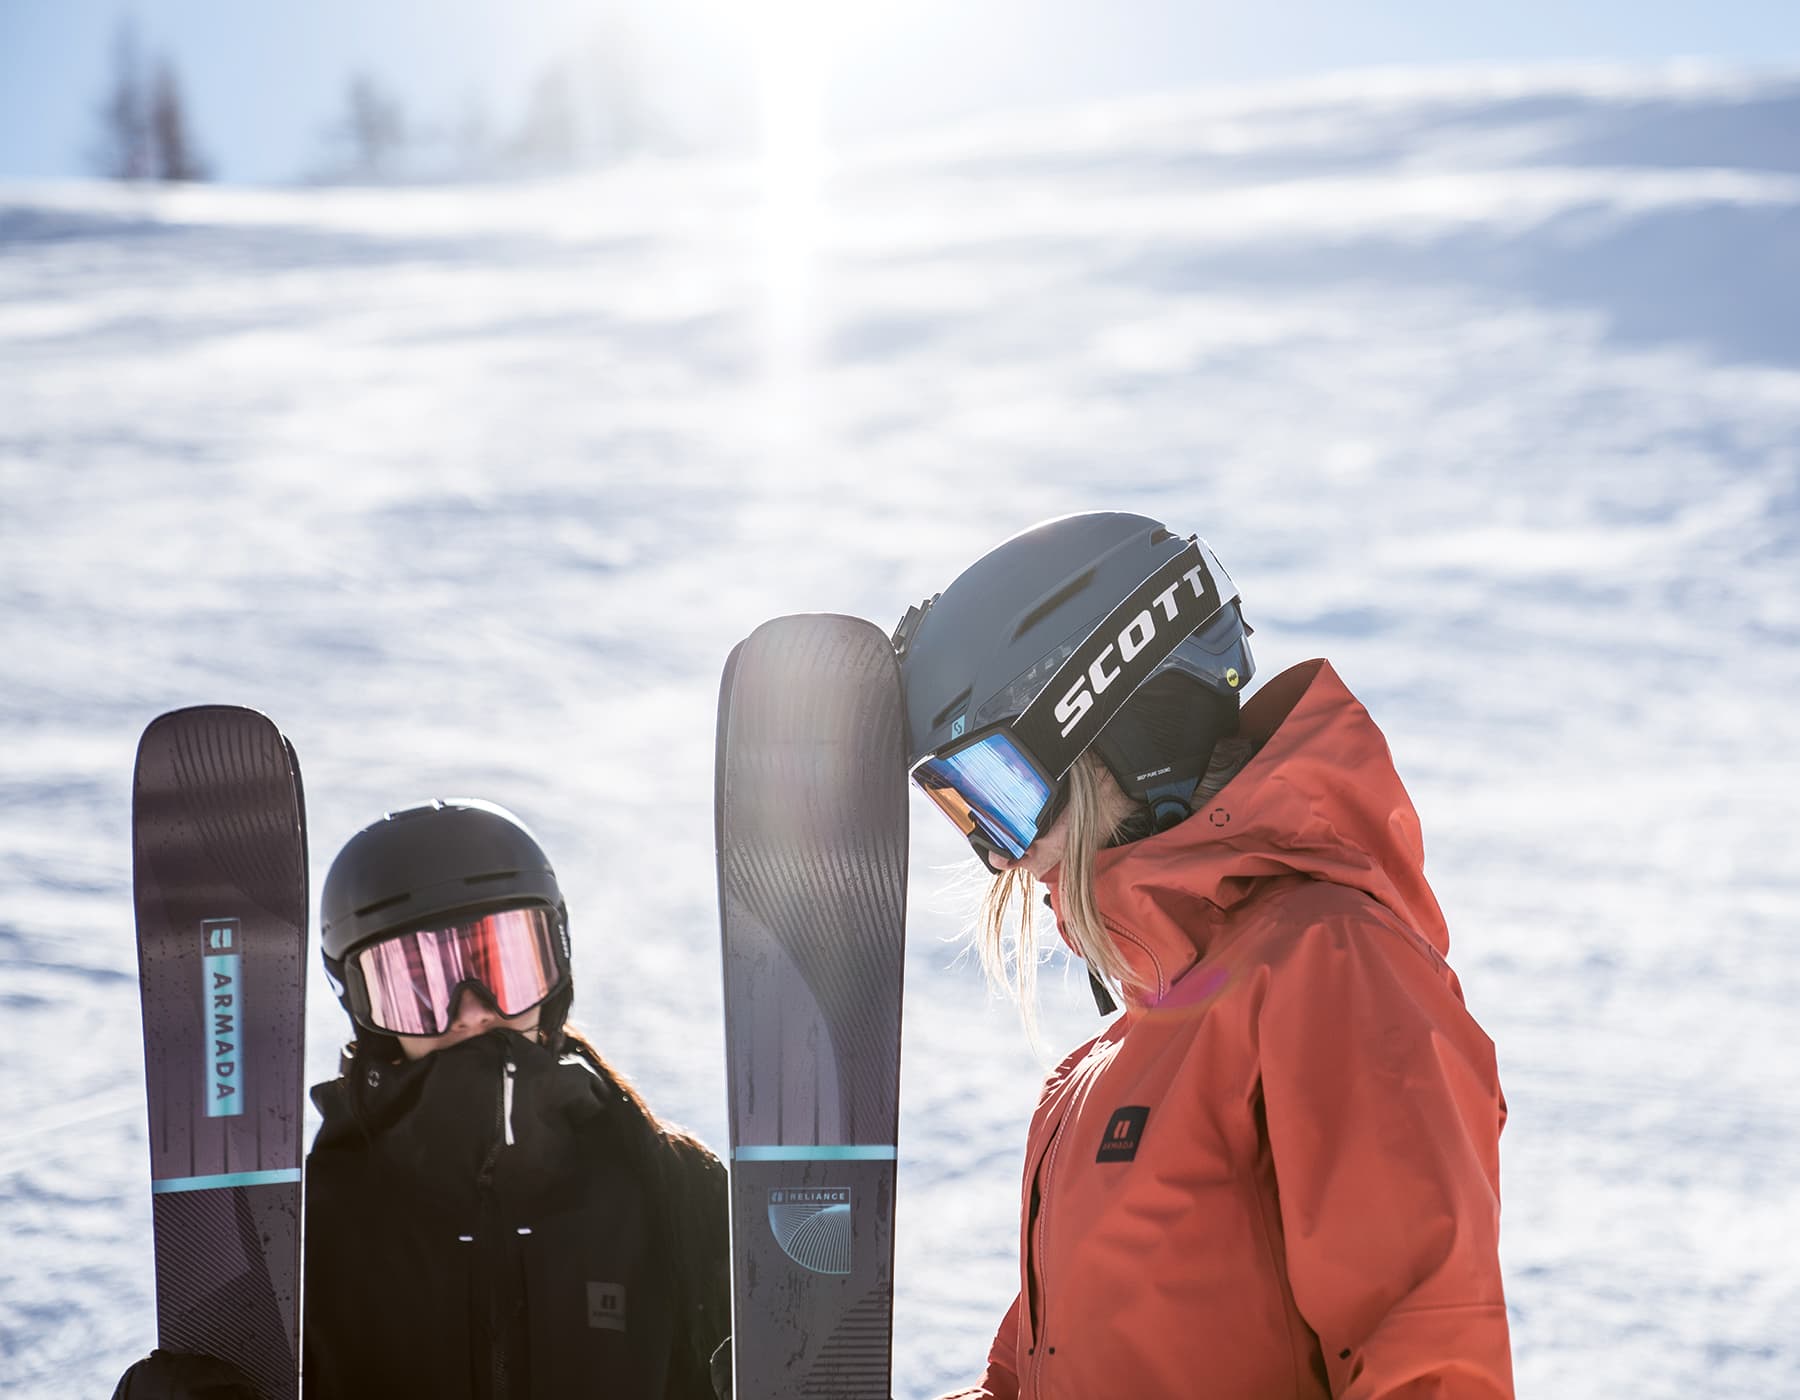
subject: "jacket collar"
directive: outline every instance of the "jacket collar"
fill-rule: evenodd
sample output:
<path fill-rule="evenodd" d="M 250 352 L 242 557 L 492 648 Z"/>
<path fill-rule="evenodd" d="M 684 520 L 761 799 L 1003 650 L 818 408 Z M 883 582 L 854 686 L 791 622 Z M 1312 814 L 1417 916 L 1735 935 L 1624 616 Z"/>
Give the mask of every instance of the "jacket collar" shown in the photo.
<path fill-rule="evenodd" d="M 1125 989 L 1129 1004 L 1158 1005 L 1186 971 L 1237 930 L 1231 912 L 1275 880 L 1296 877 L 1326 880 L 1363 890 L 1447 954 L 1448 936 L 1443 916 L 1424 876 L 1422 839 L 1416 813 L 1395 768 L 1385 738 L 1327 661 L 1315 660 L 1294 667 L 1269 681 L 1245 706 L 1239 731 L 1260 745 L 1254 757 L 1211 802 L 1172 830 L 1100 853 L 1096 860 L 1095 899 L 1127 962 L 1144 985 Z M 1047 879 L 1061 928 L 1055 870 Z"/>

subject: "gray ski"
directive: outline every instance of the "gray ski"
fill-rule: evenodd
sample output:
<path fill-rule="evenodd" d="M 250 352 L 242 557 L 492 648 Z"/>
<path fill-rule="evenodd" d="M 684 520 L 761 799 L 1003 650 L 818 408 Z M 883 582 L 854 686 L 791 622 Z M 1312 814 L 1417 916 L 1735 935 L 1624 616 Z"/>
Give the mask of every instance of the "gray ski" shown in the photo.
<path fill-rule="evenodd" d="M 799 615 L 766 622 L 732 652 L 722 681 L 716 779 L 716 833 L 723 947 L 731 1153 L 734 1379 L 737 1400 L 819 1396 L 837 1400 L 887 1400 L 891 1393 L 892 1270 L 908 812 L 897 662 L 886 634 L 865 620 L 833 615 Z"/>

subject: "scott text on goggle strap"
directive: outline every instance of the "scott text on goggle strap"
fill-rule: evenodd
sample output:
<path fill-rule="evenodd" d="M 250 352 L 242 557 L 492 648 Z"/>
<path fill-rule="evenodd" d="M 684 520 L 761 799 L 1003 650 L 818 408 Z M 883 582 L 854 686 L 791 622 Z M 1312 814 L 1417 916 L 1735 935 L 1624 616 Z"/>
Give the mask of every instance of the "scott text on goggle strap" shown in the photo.
<path fill-rule="evenodd" d="M 1060 735 L 1066 738 L 1092 709 L 1097 695 L 1103 694 L 1124 674 L 1124 668 L 1149 647 L 1158 633 L 1157 609 L 1170 625 L 1179 621 L 1189 599 L 1202 603 L 1216 595 L 1209 587 L 1204 565 L 1196 563 L 1155 597 L 1108 642 L 1056 703 L 1053 714 L 1061 722 Z M 1110 664 L 1116 651 L 1119 664 Z M 1192 594 L 1183 593 L 1183 582 Z"/>

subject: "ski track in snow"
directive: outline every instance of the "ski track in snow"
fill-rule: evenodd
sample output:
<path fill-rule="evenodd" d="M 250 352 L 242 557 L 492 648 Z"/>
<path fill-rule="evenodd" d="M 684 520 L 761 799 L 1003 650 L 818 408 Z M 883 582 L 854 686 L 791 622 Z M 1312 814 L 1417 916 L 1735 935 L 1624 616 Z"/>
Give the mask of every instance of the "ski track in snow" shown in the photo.
<path fill-rule="evenodd" d="M 577 1017 L 662 1110 L 723 1146 L 724 1107 L 711 838 L 712 706 L 728 647 L 771 614 L 830 609 L 889 621 L 1006 532 L 1067 509 L 1131 507 L 1209 535 L 1243 589 L 1262 674 L 1328 654 L 1386 730 L 1419 807 L 1468 1002 L 1497 1043 L 1512 1115 L 1503 1140 L 1505 1265 L 1521 1396 L 1800 1396 L 1800 1032 L 1800 863 L 1800 645 L 1800 81 L 1675 69 L 1397 75 L 1122 104 L 974 127 L 845 162 L 823 192 L 816 226 L 772 228 L 744 170 L 653 166 L 505 190 L 136 192 L 85 185 L 0 187 L 0 1054 L 0 1388 L 21 1397 L 101 1394 L 154 1336 L 140 1050 L 130 917 L 129 779 L 137 734 L 162 709 L 208 701 L 264 708 L 295 741 L 307 776 L 315 888 L 340 841 L 382 810 L 432 795 L 484 794 L 535 824 L 565 876 L 577 944 Z M 897 1257 L 896 1396 L 932 1396 L 974 1375 L 1016 1282 L 1016 1173 L 1042 1064 L 954 946 L 969 864 L 930 813 L 916 807 Z M 1095 1026 L 1083 981 L 1047 971 L 1044 1049 L 1052 1061 Z M 345 1026 L 315 967 L 308 1020 L 311 1077 L 329 1076 Z"/>

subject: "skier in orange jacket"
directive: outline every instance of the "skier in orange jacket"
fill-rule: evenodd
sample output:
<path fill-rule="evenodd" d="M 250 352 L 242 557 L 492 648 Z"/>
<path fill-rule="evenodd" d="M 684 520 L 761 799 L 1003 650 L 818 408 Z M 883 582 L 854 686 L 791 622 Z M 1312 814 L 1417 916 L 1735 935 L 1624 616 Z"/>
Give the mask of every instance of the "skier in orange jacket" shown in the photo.
<path fill-rule="evenodd" d="M 1047 886 L 1059 933 L 1125 1010 L 1049 1076 L 1029 1131 L 1022 1191 L 1020 1292 L 1000 1324 L 981 1383 L 959 1396 L 1035 1400 L 1511 1397 L 1510 1347 L 1498 1257 L 1498 1141 L 1505 1114 L 1492 1044 L 1469 1014 L 1446 958 L 1448 930 L 1423 873 L 1419 824 L 1378 728 L 1325 661 L 1306 662 L 1271 680 L 1239 710 L 1253 668 L 1235 588 L 1206 545 L 1139 516 L 1101 512 L 1049 521 L 995 548 L 898 628 L 914 776 L 996 874 L 976 935 L 986 965 L 1030 1006 L 1036 880 Z"/>

